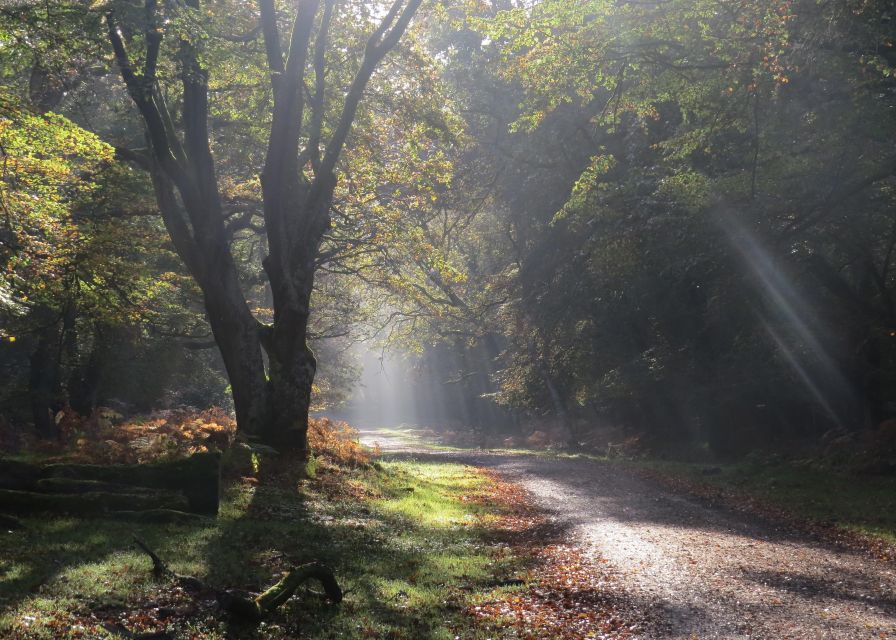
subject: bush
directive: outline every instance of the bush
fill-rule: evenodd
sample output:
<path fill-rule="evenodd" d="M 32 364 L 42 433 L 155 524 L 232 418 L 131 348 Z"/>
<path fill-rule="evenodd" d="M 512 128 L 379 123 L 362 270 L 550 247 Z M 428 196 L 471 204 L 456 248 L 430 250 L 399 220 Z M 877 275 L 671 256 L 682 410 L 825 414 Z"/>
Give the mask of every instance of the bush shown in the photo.
<path fill-rule="evenodd" d="M 366 466 L 371 462 L 369 455 L 358 439 L 358 432 L 346 423 L 325 418 L 310 418 L 308 430 L 308 444 L 315 456 L 325 458 L 333 464 L 355 467 Z"/>
<path fill-rule="evenodd" d="M 185 458 L 195 453 L 211 450 L 227 450 L 232 444 L 236 435 L 236 423 L 226 411 L 217 406 L 201 411 L 189 408 L 160 411 L 126 420 L 119 414 L 107 408 L 98 409 L 88 418 L 83 418 L 70 409 L 65 409 L 55 416 L 61 435 L 61 445 L 52 445 L 60 456 L 70 460 L 94 463 L 140 463 Z"/>

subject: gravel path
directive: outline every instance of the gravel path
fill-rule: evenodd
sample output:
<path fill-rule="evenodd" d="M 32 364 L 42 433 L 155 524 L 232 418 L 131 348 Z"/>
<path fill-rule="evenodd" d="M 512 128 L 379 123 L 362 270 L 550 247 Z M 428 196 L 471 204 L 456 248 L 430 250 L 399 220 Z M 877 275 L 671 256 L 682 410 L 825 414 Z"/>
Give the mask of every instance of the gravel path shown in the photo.
<path fill-rule="evenodd" d="M 524 486 L 539 505 L 569 527 L 574 541 L 592 556 L 605 559 L 618 574 L 628 594 L 660 612 L 660 624 L 645 637 L 697 640 L 720 639 L 790 639 L 809 640 L 896 639 L 896 568 L 854 551 L 835 548 L 741 513 L 730 512 L 668 491 L 615 465 L 592 461 L 483 453 L 442 452 L 407 445 L 404 441 L 378 431 L 362 431 L 362 441 L 368 444 L 379 443 L 384 455 L 433 457 L 487 467 Z"/>

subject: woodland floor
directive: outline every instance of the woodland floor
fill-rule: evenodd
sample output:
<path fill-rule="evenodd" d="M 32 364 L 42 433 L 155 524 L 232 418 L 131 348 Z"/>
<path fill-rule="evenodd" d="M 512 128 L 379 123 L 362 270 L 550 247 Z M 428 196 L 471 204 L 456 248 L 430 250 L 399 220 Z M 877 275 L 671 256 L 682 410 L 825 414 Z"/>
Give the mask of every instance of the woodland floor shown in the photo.
<path fill-rule="evenodd" d="M 304 474 L 286 459 L 281 470 L 261 460 L 260 472 L 228 482 L 219 517 L 202 523 L 139 525 L 112 520 L 41 516 L 22 518 L 23 529 L 0 532 L 0 637 L 4 640 L 283 640 L 290 639 L 475 640 L 630 638 L 640 629 L 627 601 L 614 598 L 612 584 L 591 581 L 596 572 L 576 550 L 556 543 L 560 536 L 517 486 L 500 480 L 493 472 L 446 460 L 388 461 L 341 468 L 317 456 Z M 257 593 L 293 566 L 315 559 L 332 567 L 346 594 L 337 606 L 304 589 L 257 625 L 247 624 L 220 611 L 214 590 L 233 587 Z M 168 577 L 153 578 L 149 558 L 135 547 L 131 534 L 138 534 L 178 573 L 196 576 L 210 589 L 191 594 Z"/>
<path fill-rule="evenodd" d="M 634 637 L 706 639 L 839 639 L 896 638 L 896 564 L 830 528 L 816 527 L 761 508 L 733 508 L 714 498 L 692 492 L 687 485 L 664 482 L 625 465 L 597 460 L 500 453 L 440 450 L 414 444 L 389 432 L 365 431 L 361 441 L 379 445 L 384 457 L 461 462 L 489 469 L 524 488 L 538 506 L 549 513 L 555 529 L 562 531 L 571 553 L 579 554 L 596 581 L 611 581 L 615 598 L 626 602 L 643 617 L 644 625 Z"/>

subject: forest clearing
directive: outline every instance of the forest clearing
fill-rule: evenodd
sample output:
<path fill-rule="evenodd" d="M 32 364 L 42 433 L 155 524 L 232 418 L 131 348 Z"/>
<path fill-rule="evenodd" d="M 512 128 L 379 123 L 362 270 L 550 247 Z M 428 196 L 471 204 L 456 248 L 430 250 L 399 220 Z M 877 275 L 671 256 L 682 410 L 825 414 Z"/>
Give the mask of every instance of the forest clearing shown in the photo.
<path fill-rule="evenodd" d="M 0 0 L 0 637 L 15 639 L 391 638 L 420 639 L 896 639 L 896 14 L 891 0 Z"/>

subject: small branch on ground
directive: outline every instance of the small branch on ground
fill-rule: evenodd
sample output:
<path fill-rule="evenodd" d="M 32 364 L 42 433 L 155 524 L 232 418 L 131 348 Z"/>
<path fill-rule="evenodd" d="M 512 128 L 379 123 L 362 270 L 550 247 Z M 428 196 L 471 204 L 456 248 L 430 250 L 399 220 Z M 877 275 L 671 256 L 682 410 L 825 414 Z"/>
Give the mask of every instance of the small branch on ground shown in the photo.
<path fill-rule="evenodd" d="M 259 622 L 268 614 L 289 600 L 298 588 L 309 579 L 315 579 L 322 583 L 326 597 L 336 604 L 342 601 L 344 594 L 339 585 L 332 570 L 321 563 L 314 562 L 299 566 L 286 573 L 279 581 L 258 595 L 236 590 L 217 591 L 209 588 L 200 580 L 191 576 L 183 576 L 173 572 L 161 558 L 144 542 L 134 534 L 133 538 L 138 547 L 149 556 L 153 563 L 153 574 L 158 578 L 169 577 L 186 590 L 193 593 L 214 591 L 221 609 L 232 615 L 253 622 Z"/>
<path fill-rule="evenodd" d="M 310 563 L 295 568 L 290 571 L 278 582 L 254 598 L 248 597 L 241 592 L 227 591 L 218 594 L 218 600 L 222 608 L 230 613 L 249 620 L 258 622 L 267 614 L 284 604 L 305 581 L 312 578 L 319 580 L 323 585 L 326 596 L 336 604 L 342 602 L 343 594 L 332 571 L 324 565 L 319 563 Z"/>
<path fill-rule="evenodd" d="M 179 586 L 192 593 L 196 593 L 209 590 L 201 580 L 192 576 L 186 576 L 178 574 L 171 570 L 147 544 L 141 540 L 134 534 L 132 534 L 133 541 L 149 556 L 153 563 L 153 574 L 158 579 L 169 577 Z"/>

